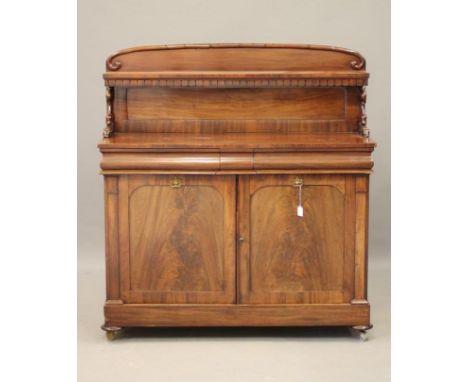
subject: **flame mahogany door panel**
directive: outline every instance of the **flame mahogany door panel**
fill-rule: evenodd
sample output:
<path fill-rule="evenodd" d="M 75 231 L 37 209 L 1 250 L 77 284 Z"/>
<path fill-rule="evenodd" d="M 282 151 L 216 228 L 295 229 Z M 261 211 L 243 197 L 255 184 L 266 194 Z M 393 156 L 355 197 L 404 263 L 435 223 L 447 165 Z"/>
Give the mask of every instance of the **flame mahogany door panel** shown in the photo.
<path fill-rule="evenodd" d="M 121 294 L 125 303 L 155 303 L 172 304 L 195 303 L 234 303 L 236 298 L 235 207 L 235 176 L 200 176 L 133 175 L 119 177 L 119 205 Z"/>
<path fill-rule="evenodd" d="M 256 175 L 239 177 L 238 220 L 240 238 L 239 257 L 239 302 L 246 304 L 329 304 L 349 303 L 353 297 L 354 273 L 355 196 L 355 178 L 351 175 Z M 293 185 L 295 178 L 303 181 L 302 194 L 303 218 L 297 215 L 299 187 Z"/>

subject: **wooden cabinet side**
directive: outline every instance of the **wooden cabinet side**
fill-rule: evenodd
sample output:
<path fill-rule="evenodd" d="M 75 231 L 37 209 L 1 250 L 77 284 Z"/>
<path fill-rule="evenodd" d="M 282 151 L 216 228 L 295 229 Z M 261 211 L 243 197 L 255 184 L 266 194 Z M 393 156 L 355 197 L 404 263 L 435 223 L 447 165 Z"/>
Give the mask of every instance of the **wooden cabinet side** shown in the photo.
<path fill-rule="evenodd" d="M 104 197 L 105 205 L 105 247 L 106 291 L 106 297 L 107 303 L 122 303 L 120 296 L 120 280 L 119 257 L 119 210 L 119 197 L 118 188 L 119 176 L 104 176 L 104 187 L 105 193 Z"/>
<path fill-rule="evenodd" d="M 355 279 L 353 304 L 368 304 L 367 298 L 368 268 L 368 239 L 369 192 L 369 175 L 357 175 L 355 184 L 356 202 L 355 201 L 356 215 L 355 238 Z"/>

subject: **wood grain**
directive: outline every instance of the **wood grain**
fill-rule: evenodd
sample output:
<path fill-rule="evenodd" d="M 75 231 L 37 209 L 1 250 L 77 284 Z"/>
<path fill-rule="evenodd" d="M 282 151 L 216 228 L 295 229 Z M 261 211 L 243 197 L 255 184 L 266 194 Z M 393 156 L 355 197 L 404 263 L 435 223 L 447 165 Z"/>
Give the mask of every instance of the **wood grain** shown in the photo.
<path fill-rule="evenodd" d="M 223 198 L 216 190 L 209 186 L 185 187 L 174 190 L 167 186 L 146 185 L 133 191 L 130 198 L 130 217 L 131 273 L 131 290 L 139 291 L 151 290 L 164 292 L 171 291 L 222 291 L 224 281 L 221 257 L 223 253 L 223 219 Z"/>
<path fill-rule="evenodd" d="M 374 166 L 369 153 L 357 152 L 340 152 L 336 153 L 330 152 L 307 152 L 303 153 L 289 152 L 273 154 L 269 153 L 239 154 L 235 156 L 229 153 L 127 153 L 112 152 L 104 154 L 101 163 L 101 169 L 106 170 L 183 170 L 216 171 L 229 169 L 282 170 L 313 169 L 356 169 L 369 170 Z"/>
<path fill-rule="evenodd" d="M 353 227 L 345 227 L 346 178 L 342 176 L 303 176 L 304 184 L 302 193 L 304 213 L 304 217 L 298 217 L 296 213 L 298 202 L 298 188 L 292 186 L 293 176 L 255 176 L 240 178 L 241 197 L 239 203 L 240 235 L 245 238 L 241 245 L 241 278 L 246 279 L 241 285 L 241 303 L 338 303 L 349 302 L 351 295 L 348 280 L 345 289 L 345 276 L 350 277 L 349 272 L 344 272 L 346 259 L 345 240 L 346 232 L 353 231 Z"/>
<path fill-rule="evenodd" d="M 369 202 L 368 193 L 368 176 L 362 175 L 356 177 L 356 216 L 355 235 L 356 239 L 355 258 L 355 300 L 367 300 L 367 283 L 368 233 L 368 206 Z"/>
<path fill-rule="evenodd" d="M 237 133 L 211 134 L 186 133 L 175 133 L 171 134 L 165 133 L 139 133 L 117 134 L 108 139 L 103 140 L 98 146 L 102 152 L 149 151 L 207 152 L 232 151 L 239 152 L 264 151 L 274 153 L 280 151 L 364 151 L 371 152 L 375 146 L 375 142 L 358 134 L 292 133 L 284 134 L 283 133 L 268 133 L 245 134 Z"/>
<path fill-rule="evenodd" d="M 259 70 L 280 71 L 291 70 L 356 71 L 365 70 L 365 59 L 357 52 L 343 48 L 322 45 L 290 44 L 194 44 L 190 45 L 161 45 L 134 47 L 116 52 L 106 60 L 106 67 L 108 71 L 185 71 L 189 70 L 198 71 L 218 70 L 223 71 L 239 70 L 254 71 Z"/>
<path fill-rule="evenodd" d="M 333 120 L 287 119 L 178 119 L 127 119 L 120 121 L 118 131 L 122 133 L 164 133 L 166 134 L 181 133 L 189 136 L 195 133 L 201 136 L 219 135 L 222 137 L 229 134 L 236 133 L 257 133 L 284 134 L 305 133 L 344 133 L 355 132 L 356 126 L 354 118 L 350 118 L 344 119 Z"/>
<path fill-rule="evenodd" d="M 335 304 L 293 305 L 191 305 L 169 305 L 137 304 L 105 305 L 106 325 L 111 326 L 130 326 L 163 327 L 180 326 L 184 327 L 211 326 L 329 326 L 335 325 L 340 326 L 369 325 L 369 305 Z"/>
<path fill-rule="evenodd" d="M 100 167 L 105 171 L 155 171 L 168 170 L 178 171 L 189 170 L 196 171 L 251 170 L 298 170 L 309 171 L 313 169 L 322 170 L 331 170 L 336 169 L 369 171 L 373 166 L 371 155 L 375 143 L 356 134 L 254 134 L 197 135 L 173 134 L 119 134 L 102 142 L 99 146 L 103 156 Z"/>
<path fill-rule="evenodd" d="M 119 178 L 116 176 L 105 176 L 104 180 L 105 184 L 105 193 L 104 197 L 105 205 L 105 231 L 106 265 L 106 300 L 120 300 L 120 281 L 119 258 L 119 241 L 118 196 L 118 182 Z"/>
<path fill-rule="evenodd" d="M 129 178 L 126 197 L 128 201 L 128 211 L 121 211 L 124 221 L 122 225 L 128 226 L 128 242 L 124 244 L 128 249 L 127 267 L 128 265 L 127 302 L 189 303 L 230 303 L 235 299 L 235 244 L 234 240 L 235 182 L 234 177 L 181 177 L 182 184 L 181 188 L 171 188 L 171 177 L 163 176 L 143 176 Z"/>
<path fill-rule="evenodd" d="M 332 186 L 304 186 L 302 193 L 304 217 L 298 217 L 295 210 L 298 205 L 298 191 L 295 187 L 269 185 L 257 190 L 251 195 L 250 270 L 251 291 L 267 293 L 325 291 L 342 290 L 344 214 L 343 194 Z"/>
<path fill-rule="evenodd" d="M 178 89 L 151 87 L 143 88 L 131 87 L 126 90 L 125 99 L 125 114 L 119 110 L 115 117 L 115 131 L 128 133 L 137 132 L 175 132 L 194 133 L 202 131 L 206 133 L 255 132 L 359 132 L 360 102 L 354 89 L 342 87 L 336 88 L 321 88 L 303 89 L 299 88 L 283 89 Z M 118 94 L 119 98 L 115 101 L 116 106 L 120 106 L 122 95 Z"/>
<path fill-rule="evenodd" d="M 202 90 L 182 89 L 148 88 L 129 88 L 127 95 L 128 119 L 229 119 L 233 120 L 254 119 L 315 119 L 328 120 L 345 119 L 345 88 L 299 89 L 207 89 Z"/>

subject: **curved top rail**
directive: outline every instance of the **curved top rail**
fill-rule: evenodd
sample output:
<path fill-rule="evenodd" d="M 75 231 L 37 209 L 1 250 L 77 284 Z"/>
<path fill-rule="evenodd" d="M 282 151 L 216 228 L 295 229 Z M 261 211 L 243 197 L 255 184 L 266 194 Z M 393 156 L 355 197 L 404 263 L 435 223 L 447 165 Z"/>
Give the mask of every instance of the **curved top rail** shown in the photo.
<path fill-rule="evenodd" d="M 332 46 L 300 44 L 186 44 L 182 45 L 162 45 L 142 46 L 121 50 L 109 56 L 106 62 L 106 71 L 141 72 L 168 71 L 324 71 L 336 72 L 365 70 L 366 63 L 364 57 L 359 53 L 348 49 Z"/>

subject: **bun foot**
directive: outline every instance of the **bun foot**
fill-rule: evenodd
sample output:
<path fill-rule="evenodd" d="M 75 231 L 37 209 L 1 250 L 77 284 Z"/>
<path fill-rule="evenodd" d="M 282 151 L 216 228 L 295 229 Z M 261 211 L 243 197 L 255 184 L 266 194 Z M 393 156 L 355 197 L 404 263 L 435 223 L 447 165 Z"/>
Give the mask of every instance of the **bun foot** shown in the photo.
<path fill-rule="evenodd" d="M 112 341 L 122 336 L 123 329 L 120 327 L 107 327 L 103 325 L 103 326 L 100 328 L 106 332 L 106 338 L 110 341 Z"/>
<path fill-rule="evenodd" d="M 368 330 L 372 329 L 373 326 L 371 325 L 366 326 L 364 325 L 360 325 L 358 326 L 354 326 L 350 328 L 352 334 L 358 333 L 359 335 L 360 340 L 364 342 L 369 340 Z"/>

